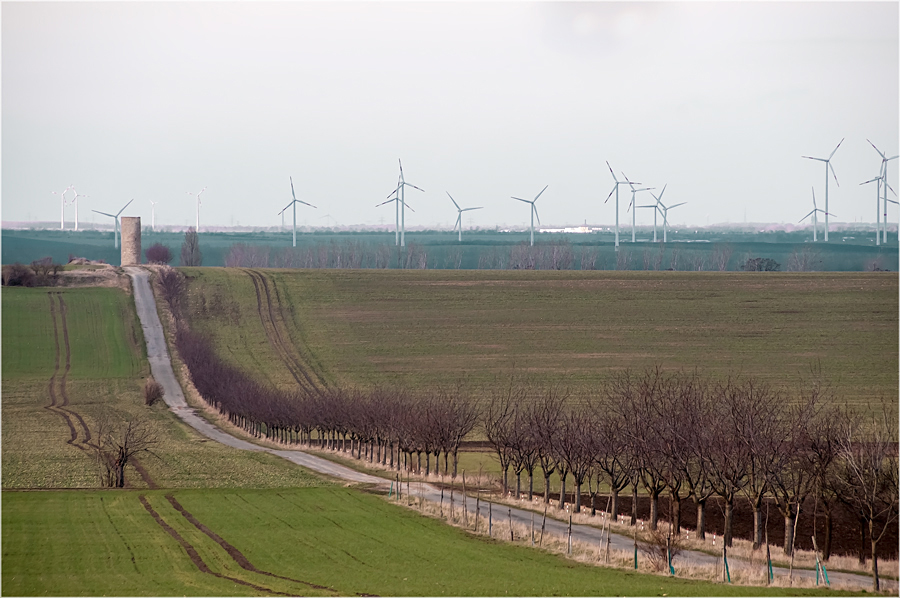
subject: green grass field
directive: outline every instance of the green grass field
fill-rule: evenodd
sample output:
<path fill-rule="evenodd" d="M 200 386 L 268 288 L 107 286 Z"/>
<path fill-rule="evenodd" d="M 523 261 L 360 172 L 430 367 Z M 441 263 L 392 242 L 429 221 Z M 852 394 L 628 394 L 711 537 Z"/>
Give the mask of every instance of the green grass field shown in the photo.
<path fill-rule="evenodd" d="M 385 595 L 521 595 L 841 595 L 831 591 L 768 589 L 695 582 L 577 564 L 544 552 L 472 536 L 371 495 L 340 487 L 272 490 L 182 490 L 171 493 L 183 509 L 241 553 L 254 568 L 282 578 L 242 569 L 226 550 L 194 526 L 158 490 L 143 493 L 150 507 L 192 548 L 212 573 L 200 572 L 177 541 L 160 526 L 141 503 L 137 491 L 4 492 L 2 518 L 2 594 L 9 595 L 257 595 L 270 593 L 235 583 L 234 578 L 271 591 L 295 595 L 351 595 L 358 593 Z"/>
<path fill-rule="evenodd" d="M 150 420 L 160 440 L 155 456 L 144 456 L 140 460 L 153 480 L 162 487 L 283 487 L 326 483 L 272 455 L 234 451 L 209 441 L 180 423 L 161 402 L 150 409 L 143 405 L 142 386 L 149 373 L 142 334 L 130 297 L 113 288 L 78 288 L 53 290 L 55 309 L 59 310 L 58 296 L 63 298 L 72 363 L 65 386 L 69 401 L 68 411 L 81 416 L 90 431 L 101 413 L 113 413 L 124 419 L 143 417 Z M 2 488 L 90 488 L 99 485 L 97 466 L 90 450 L 81 450 L 67 442 L 71 432 L 59 411 L 45 408 L 51 404 L 49 382 L 55 371 L 57 337 L 61 352 L 60 367 L 54 387 L 58 404 L 62 402 L 60 383 L 65 361 L 64 338 L 60 329 L 55 336 L 48 289 L 4 288 L 2 295 L 2 378 L 3 400 L 2 435 Z M 133 469 L 126 470 L 127 482 L 137 487 L 146 486 Z M 86 434 L 73 414 L 70 418 L 77 432 L 76 444 L 82 444 Z"/>
<path fill-rule="evenodd" d="M 660 366 L 669 369 L 694 369 L 713 378 L 742 373 L 792 390 L 817 362 L 833 385 L 836 400 L 865 406 L 881 397 L 896 397 L 898 389 L 898 280 L 893 273 L 777 273 L 477 271 L 376 271 L 266 270 L 266 274 L 279 297 L 287 333 L 310 367 L 331 383 L 367 386 L 389 383 L 417 389 L 467 379 L 475 388 L 516 372 L 540 383 L 561 384 L 576 392 L 587 392 L 612 371 Z M 250 276 L 239 269 L 188 269 L 193 327 L 211 334 L 224 358 L 260 378 L 286 387 L 294 383 L 263 333 Z"/>

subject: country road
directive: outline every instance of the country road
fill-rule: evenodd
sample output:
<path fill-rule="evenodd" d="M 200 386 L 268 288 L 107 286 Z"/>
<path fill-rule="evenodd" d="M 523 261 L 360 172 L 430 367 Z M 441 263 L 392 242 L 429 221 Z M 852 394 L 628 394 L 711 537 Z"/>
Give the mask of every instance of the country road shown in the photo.
<path fill-rule="evenodd" d="M 236 449 L 270 453 L 322 474 L 350 482 L 375 484 L 385 486 L 390 484 L 390 480 L 360 472 L 298 450 L 275 449 L 258 445 L 235 437 L 218 428 L 197 414 L 186 402 L 180 385 L 173 371 L 162 326 L 157 313 L 155 299 L 150 287 L 148 271 L 138 267 L 126 267 L 125 270 L 132 279 L 136 307 L 143 331 L 152 375 L 164 388 L 164 401 L 177 416 L 204 436 Z M 494 502 L 492 507 L 497 521 L 507 521 L 510 516 L 515 524 L 531 527 L 532 511 L 508 507 Z M 605 547 L 605 536 L 599 528 L 572 523 L 572 540 Z M 869 590 L 872 578 L 863 575 L 829 572 L 832 583 Z M 695 551 L 683 551 L 675 562 L 676 569 L 680 564 L 714 564 L 722 558 Z M 412 494 L 434 502 L 440 501 L 440 490 L 426 483 L 412 483 Z M 612 533 L 610 537 L 611 549 L 633 551 L 633 538 Z M 545 533 L 565 537 L 568 526 L 566 522 L 547 518 Z M 882 590 L 896 595 L 898 590 L 897 580 L 881 579 Z M 731 571 L 751 566 L 749 562 L 735 558 L 728 558 Z M 815 579 L 815 571 L 795 569 L 793 575 L 799 578 Z M 467 505 L 469 514 L 475 517 L 475 500 L 470 498 Z M 486 517 L 488 501 L 482 501 L 479 517 Z M 788 569 L 775 567 L 775 576 L 788 576 Z M 536 524 L 540 526 L 540 514 Z"/>

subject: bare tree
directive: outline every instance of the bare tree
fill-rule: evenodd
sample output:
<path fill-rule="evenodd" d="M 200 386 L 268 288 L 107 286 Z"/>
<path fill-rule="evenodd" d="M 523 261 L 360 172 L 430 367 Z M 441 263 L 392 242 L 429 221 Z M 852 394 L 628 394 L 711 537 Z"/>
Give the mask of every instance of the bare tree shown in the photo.
<path fill-rule="evenodd" d="M 537 455 L 544 479 L 544 504 L 550 504 L 550 478 L 556 469 L 556 462 L 554 458 L 553 448 L 558 438 L 562 408 L 566 401 L 567 393 L 563 393 L 551 387 L 545 390 L 542 394 L 532 405 L 530 426 L 537 440 Z"/>
<path fill-rule="evenodd" d="M 726 271 L 732 255 L 733 253 L 733 248 L 730 244 L 724 243 L 716 243 L 713 247 L 711 261 L 713 266 L 719 271 Z"/>
<path fill-rule="evenodd" d="M 859 512 L 867 524 L 871 547 L 873 591 L 880 591 L 877 554 L 877 545 L 891 526 L 897 521 L 898 475 L 897 415 L 884 403 L 880 414 L 870 417 L 847 421 L 839 441 L 839 458 L 836 476 L 841 497 Z"/>
<path fill-rule="evenodd" d="M 153 449 L 158 443 L 158 437 L 147 419 L 136 418 L 126 422 L 114 423 L 108 415 L 102 415 L 97 422 L 95 451 L 100 471 L 102 486 L 109 487 L 123 488 L 125 480 L 125 470 L 128 464 L 138 455 L 144 453 L 154 454 Z"/>
<path fill-rule="evenodd" d="M 200 266 L 202 262 L 202 256 L 199 245 L 199 237 L 197 231 L 192 227 L 186 231 L 184 241 L 181 248 L 181 266 Z"/>

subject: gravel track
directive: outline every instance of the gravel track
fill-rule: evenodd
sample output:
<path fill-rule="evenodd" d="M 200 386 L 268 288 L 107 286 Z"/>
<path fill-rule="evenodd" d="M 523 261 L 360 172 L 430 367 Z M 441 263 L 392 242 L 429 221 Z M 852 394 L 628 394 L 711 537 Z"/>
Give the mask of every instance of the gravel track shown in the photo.
<path fill-rule="evenodd" d="M 301 451 L 272 449 L 253 444 L 230 435 L 200 417 L 187 405 L 172 369 L 161 325 L 157 313 L 147 271 L 136 267 L 126 267 L 126 271 L 133 280 L 135 302 L 147 344 L 148 356 L 154 378 L 163 385 L 165 401 L 176 415 L 203 435 L 237 449 L 268 452 L 320 473 L 350 482 L 374 484 L 384 487 L 390 485 L 390 480 L 362 473 Z M 533 512 L 498 504 L 488 505 L 487 501 L 481 501 L 478 517 L 484 522 L 489 508 L 501 516 L 494 521 L 506 521 L 511 518 L 514 524 L 530 526 Z M 607 536 L 599 528 L 572 523 L 572 538 L 605 549 Z M 872 585 L 870 576 L 835 572 L 828 575 L 834 581 L 867 589 Z M 684 551 L 675 563 L 677 571 L 678 563 L 715 564 L 721 558 L 696 551 Z M 410 485 L 413 496 L 423 496 L 426 500 L 438 502 L 442 499 L 440 490 L 428 484 L 417 482 Z M 608 537 L 612 549 L 633 551 L 633 538 L 612 533 Z M 545 533 L 566 536 L 568 523 L 547 518 Z M 750 562 L 730 557 L 729 564 L 732 571 L 750 567 Z M 898 581 L 882 579 L 882 591 L 897 593 Z M 815 571 L 795 568 L 793 575 L 798 578 L 815 579 Z M 467 511 L 475 517 L 475 500 L 468 498 Z M 788 569 L 774 567 L 775 576 L 787 576 Z"/>

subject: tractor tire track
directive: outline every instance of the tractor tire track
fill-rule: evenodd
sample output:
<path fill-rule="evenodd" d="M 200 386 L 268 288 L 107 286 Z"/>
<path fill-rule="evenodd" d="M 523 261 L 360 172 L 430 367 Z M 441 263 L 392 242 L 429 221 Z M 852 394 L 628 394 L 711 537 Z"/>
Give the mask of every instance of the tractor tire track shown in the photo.
<path fill-rule="evenodd" d="M 148 472 L 138 460 L 132 457 L 131 461 L 130 461 L 134 468 L 138 473 L 147 485 L 148 489 L 157 489 L 158 485 L 154 482 Z"/>
<path fill-rule="evenodd" d="M 174 539 L 181 545 L 194 565 L 202 572 L 212 575 L 218 578 L 225 579 L 241 585 L 247 586 L 259 592 L 263 592 L 285 596 L 291 596 L 292 594 L 283 593 L 236 578 L 212 571 L 202 559 L 196 549 L 180 535 L 177 531 L 164 521 L 162 517 L 153 508 L 149 503 L 144 495 L 139 495 L 139 499 L 143 506 L 159 525 Z"/>
<path fill-rule="evenodd" d="M 63 299 L 62 294 L 57 293 L 61 326 L 64 341 L 65 353 L 65 368 L 62 376 L 60 379 L 60 391 L 63 401 L 59 408 L 77 419 L 82 429 L 84 438 L 80 442 L 85 445 L 92 446 L 91 440 L 92 438 L 91 433 L 82 416 L 72 409 L 67 408 L 69 405 L 69 399 L 66 386 L 67 377 L 71 367 L 71 354 L 66 316 L 67 312 L 67 307 Z"/>
<path fill-rule="evenodd" d="M 308 372 L 306 367 L 294 354 L 294 348 L 290 343 L 285 341 L 275 316 L 270 289 L 264 276 L 260 273 L 250 269 L 244 270 L 250 277 L 253 283 L 257 299 L 257 309 L 263 329 L 271 345 L 298 384 L 306 391 L 315 394 L 320 394 L 322 390 Z"/>
<path fill-rule="evenodd" d="M 290 334 L 286 330 L 286 335 L 290 343 L 291 348 L 295 350 L 300 358 L 299 362 L 311 375 L 315 377 L 315 381 L 320 387 L 326 390 L 329 386 L 318 365 L 311 363 L 309 359 L 305 359 L 296 345 L 292 340 Z M 269 277 L 274 294 L 279 313 L 282 315 L 282 321 L 284 321 L 284 310 L 280 292 L 274 278 Z"/>
<path fill-rule="evenodd" d="M 176 510 L 196 528 L 222 547 L 241 568 L 251 572 L 297 583 L 316 589 L 330 591 L 334 592 L 328 587 L 305 581 L 279 575 L 266 571 L 257 568 L 235 547 L 226 541 L 199 521 L 179 503 L 172 494 L 166 494 L 165 497 Z"/>
<path fill-rule="evenodd" d="M 61 350 L 59 338 L 59 325 L 57 322 L 57 308 L 54 299 L 53 293 L 48 293 L 48 297 L 50 302 L 50 313 L 53 324 L 53 328 L 55 348 L 55 361 L 54 372 L 50 379 L 48 387 L 51 403 L 43 408 L 53 413 L 60 415 L 68 426 L 70 433 L 70 437 L 66 443 L 81 450 L 86 450 L 80 445 L 74 443 L 77 439 L 77 434 L 76 429 L 69 416 L 57 403 L 56 384 L 60 369 L 61 354 Z"/>

